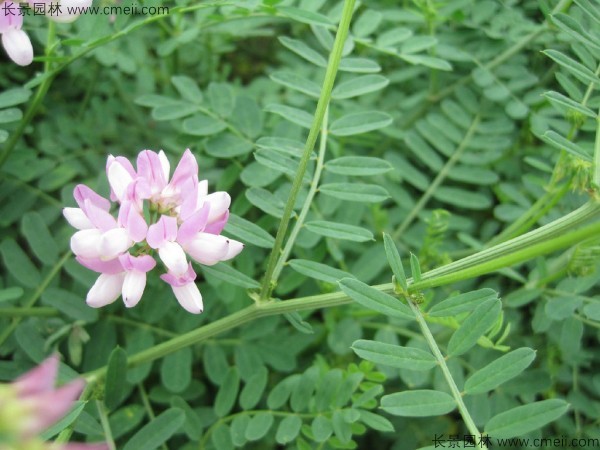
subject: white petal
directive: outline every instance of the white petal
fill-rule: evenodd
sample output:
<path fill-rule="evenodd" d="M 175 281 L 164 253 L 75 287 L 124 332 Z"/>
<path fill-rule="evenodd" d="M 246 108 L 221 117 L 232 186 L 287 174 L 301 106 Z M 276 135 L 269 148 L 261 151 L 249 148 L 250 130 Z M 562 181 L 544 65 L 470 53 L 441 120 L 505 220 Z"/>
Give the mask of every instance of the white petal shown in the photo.
<path fill-rule="evenodd" d="M 162 169 L 165 181 L 166 182 L 168 183 L 169 179 L 170 169 L 170 164 L 168 159 L 166 155 L 163 150 L 160 150 L 158 154 L 159 159 Z"/>
<path fill-rule="evenodd" d="M 110 185 L 118 200 L 122 201 L 126 193 L 127 189 L 129 185 L 133 180 L 130 174 L 119 162 L 115 161 L 110 166 L 108 170 L 108 177 Z"/>
<path fill-rule="evenodd" d="M 33 60 L 33 48 L 30 40 L 27 34 L 22 29 L 10 29 L 2 33 L 2 43 L 9 57 L 17 64 L 21 66 L 28 66 Z"/>
<path fill-rule="evenodd" d="M 103 233 L 100 239 L 99 246 L 98 245 L 99 257 L 103 260 L 110 260 L 115 258 L 129 249 L 133 244 L 133 242 L 129 236 L 129 234 L 125 228 L 114 228 Z"/>
<path fill-rule="evenodd" d="M 215 192 L 206 196 L 204 199 L 204 202 L 210 202 L 210 207 L 208 221 L 210 223 L 219 218 L 227 211 L 231 203 L 231 198 L 227 192 L 222 191 L 220 192 Z"/>
<path fill-rule="evenodd" d="M 198 198 L 202 198 L 208 195 L 208 180 L 200 180 L 198 184 Z"/>
<path fill-rule="evenodd" d="M 123 272 L 118 274 L 101 274 L 88 293 L 86 300 L 86 303 L 90 306 L 95 308 L 104 306 L 114 302 L 118 298 L 121 293 L 122 288 L 125 275 Z"/>
<path fill-rule="evenodd" d="M 181 246 L 174 242 L 167 241 L 157 250 L 161 259 L 170 272 L 177 276 L 184 274 L 188 268 L 188 264 L 185 253 Z"/>
<path fill-rule="evenodd" d="M 200 314 L 203 310 L 203 306 L 202 297 L 197 286 L 194 282 L 192 282 L 180 287 L 172 287 L 174 293 L 177 299 L 181 306 L 189 312 L 195 314 Z"/>
<path fill-rule="evenodd" d="M 213 265 L 222 260 L 228 252 L 228 244 L 227 239 L 223 236 L 207 233 L 199 232 L 190 241 L 186 243 L 185 248 L 186 252 L 196 261 L 205 265 Z"/>
<path fill-rule="evenodd" d="M 240 242 L 232 239 L 228 239 L 229 244 L 227 253 L 222 259 L 222 261 L 225 261 L 231 259 L 236 256 L 243 250 L 244 246 L 245 245 Z"/>
<path fill-rule="evenodd" d="M 122 289 L 122 295 L 124 303 L 128 307 L 135 307 L 140 300 L 144 291 L 146 283 L 146 273 L 137 270 L 133 270 L 126 273 Z"/>
<path fill-rule="evenodd" d="M 80 230 L 94 228 L 93 224 L 90 221 L 83 211 L 79 208 L 64 207 L 63 210 L 63 214 L 65 218 L 71 226 Z"/>
<path fill-rule="evenodd" d="M 100 256 L 99 249 L 99 245 L 102 234 L 101 230 L 95 229 L 87 229 L 76 232 L 71 238 L 70 243 L 71 249 L 74 254 L 86 258 L 97 258 Z"/>

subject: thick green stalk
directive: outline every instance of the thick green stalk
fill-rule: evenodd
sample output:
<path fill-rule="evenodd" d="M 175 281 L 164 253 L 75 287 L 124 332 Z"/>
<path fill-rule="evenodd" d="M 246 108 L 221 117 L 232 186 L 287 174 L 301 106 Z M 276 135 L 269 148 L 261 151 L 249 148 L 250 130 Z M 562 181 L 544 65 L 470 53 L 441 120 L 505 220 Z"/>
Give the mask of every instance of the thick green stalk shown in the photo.
<path fill-rule="evenodd" d="M 423 335 L 429 346 L 440 367 L 458 407 L 460 413 L 471 435 L 476 436 L 481 436 L 481 435 L 470 414 L 464 402 L 461 394 L 446 363 L 446 361 L 439 348 L 420 310 L 412 301 L 407 301 L 415 316 Z M 488 448 L 485 444 L 480 448 Z"/>
<path fill-rule="evenodd" d="M 423 289 L 453 283 L 459 281 L 476 277 L 485 274 L 529 260 L 541 255 L 549 253 L 575 244 L 590 238 L 594 238 L 600 236 L 600 221 L 596 223 L 566 234 L 535 244 L 526 247 L 505 255 L 495 257 L 493 260 L 481 263 L 473 267 L 453 272 L 446 275 L 437 276 L 414 283 L 410 289 Z"/>
<path fill-rule="evenodd" d="M 266 301 L 270 296 L 273 286 L 273 276 L 290 220 L 297 197 L 302 185 L 304 175 L 319 133 L 331 95 L 349 28 L 353 13 L 355 0 L 345 0 L 342 16 L 336 35 L 332 51 L 330 55 L 323 84 L 313 120 L 300 162 L 292 186 L 276 236 L 274 245 L 269 258 L 260 293 L 259 302 Z"/>
<path fill-rule="evenodd" d="M 320 180 L 321 175 L 323 168 L 327 143 L 328 129 L 328 110 L 326 110 L 323 120 L 321 130 L 320 145 L 314 174 L 309 191 L 300 213 L 280 256 L 275 267 L 272 277 L 272 282 L 276 283 L 281 272 L 292 250 L 298 235 L 303 225 L 310 208 L 313 199 L 316 194 Z"/>

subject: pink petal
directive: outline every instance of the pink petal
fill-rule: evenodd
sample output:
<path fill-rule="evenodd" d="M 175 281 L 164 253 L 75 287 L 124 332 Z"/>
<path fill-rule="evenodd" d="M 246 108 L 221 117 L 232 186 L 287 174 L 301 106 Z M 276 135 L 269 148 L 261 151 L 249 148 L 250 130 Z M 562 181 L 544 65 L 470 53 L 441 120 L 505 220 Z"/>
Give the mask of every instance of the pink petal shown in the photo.
<path fill-rule="evenodd" d="M 136 242 L 140 242 L 145 239 L 148 230 L 148 226 L 145 220 L 137 210 L 133 203 L 129 201 L 125 201 L 121 205 L 119 212 L 118 222 L 123 227 L 127 229 L 130 239 Z"/>
<path fill-rule="evenodd" d="M 177 241 L 182 244 L 193 238 L 196 234 L 204 229 L 206 225 L 210 210 L 210 204 L 205 204 L 201 209 L 197 211 L 183 222 L 179 228 L 177 236 Z"/>
<path fill-rule="evenodd" d="M 198 181 L 197 177 L 198 169 L 197 161 L 189 149 L 187 149 L 184 153 L 180 161 L 173 174 L 173 176 L 168 186 L 169 189 L 179 192 L 185 192 L 196 188 Z"/>
<path fill-rule="evenodd" d="M 167 184 L 168 178 L 165 177 L 165 173 L 161 159 L 158 154 L 150 150 L 142 150 L 138 156 L 137 160 L 138 176 L 145 178 L 150 185 L 152 194 L 160 192 Z"/>
<path fill-rule="evenodd" d="M 93 224 L 90 221 L 82 209 L 78 208 L 66 207 L 63 210 L 63 215 L 70 225 L 79 230 L 84 229 L 94 228 Z"/>
<path fill-rule="evenodd" d="M 193 269 L 193 268 L 190 262 L 185 273 L 178 275 L 171 273 L 162 274 L 160 277 L 162 280 L 175 287 L 179 287 L 183 286 L 192 282 L 196 279 L 196 274 Z"/>
<path fill-rule="evenodd" d="M 97 228 L 104 232 L 105 232 L 114 228 L 117 226 L 117 222 L 112 215 L 111 215 L 106 211 L 93 204 L 90 199 L 85 199 L 83 203 L 84 203 L 84 210 L 91 223 Z"/>
<path fill-rule="evenodd" d="M 231 199 L 230 195 L 226 192 L 220 191 L 208 195 L 203 199 L 204 203 L 210 203 L 210 212 L 208 220 L 209 223 L 215 222 L 223 216 L 229 208 L 231 203 Z"/>
<path fill-rule="evenodd" d="M 30 40 L 26 32 L 20 29 L 10 29 L 1 34 L 2 43 L 7 54 L 17 65 L 26 66 L 30 64 L 33 60 L 33 48 Z"/>
<path fill-rule="evenodd" d="M 16 379 L 13 384 L 16 388 L 20 397 L 22 397 L 39 394 L 39 393 L 53 390 L 58 371 L 59 359 L 58 355 L 54 354 L 37 366 Z"/>
<path fill-rule="evenodd" d="M 130 271 L 134 270 L 146 273 L 151 270 L 156 266 L 156 262 L 152 256 L 148 255 L 143 255 L 135 257 L 128 253 L 119 256 L 119 259 L 125 270 Z"/>
<path fill-rule="evenodd" d="M 107 166 L 107 175 L 115 200 L 121 201 L 125 200 L 128 186 L 134 181 L 135 173 L 133 176 L 119 160 L 119 158 L 115 158 L 114 160 L 110 161 Z"/>
<path fill-rule="evenodd" d="M 146 273 L 137 270 L 134 270 L 126 272 L 122 289 L 122 297 L 124 302 L 127 307 L 133 307 L 137 305 L 143 294 L 146 283 Z"/>
<path fill-rule="evenodd" d="M 90 306 L 96 308 L 104 306 L 114 302 L 121 294 L 125 273 L 123 272 L 118 274 L 101 274 L 88 293 L 86 300 L 86 303 Z"/>
<path fill-rule="evenodd" d="M 185 250 L 193 259 L 202 264 L 207 265 L 214 265 L 223 259 L 227 254 L 229 245 L 228 240 L 223 236 L 200 232 L 196 234 L 194 238 L 185 244 Z"/>
<path fill-rule="evenodd" d="M 71 237 L 70 244 L 71 249 L 74 254 L 86 258 L 99 258 L 100 256 L 99 245 L 102 233 L 99 229 L 87 229 L 85 230 L 81 230 L 77 232 Z"/>
<path fill-rule="evenodd" d="M 203 304 L 202 297 L 197 286 L 194 282 L 192 282 L 180 287 L 172 286 L 174 294 L 181 306 L 189 312 L 193 314 L 199 314 L 203 312 Z"/>
<path fill-rule="evenodd" d="M 85 381 L 82 379 L 76 379 L 61 387 L 55 390 L 48 391 L 35 396 L 35 411 L 36 419 L 28 431 L 28 435 L 35 435 L 48 428 L 62 418 L 71 408 L 85 387 Z"/>
<path fill-rule="evenodd" d="M 80 184 L 75 187 L 74 192 L 74 197 L 80 208 L 85 212 L 86 212 L 84 205 L 85 200 L 90 200 L 92 204 L 105 211 L 109 211 L 110 207 L 110 201 L 99 195 L 94 191 L 85 185 Z"/>
<path fill-rule="evenodd" d="M 161 259 L 170 272 L 176 275 L 180 275 L 186 272 L 188 265 L 185 253 L 181 246 L 175 242 L 165 241 L 161 247 L 159 247 L 158 252 Z"/>
<path fill-rule="evenodd" d="M 229 215 L 229 211 L 226 211 L 224 215 L 220 218 L 214 222 L 210 223 L 205 227 L 204 232 L 210 233 L 213 234 L 220 234 L 224 228 L 228 220 Z"/>
<path fill-rule="evenodd" d="M 177 219 L 174 217 L 162 215 L 160 219 L 154 224 L 149 226 L 146 239 L 150 247 L 156 249 L 164 245 L 164 242 L 169 241 L 174 241 L 177 236 Z"/>
<path fill-rule="evenodd" d="M 11 1 L 5 1 L 0 6 L 0 33 L 5 33 L 10 30 L 20 30 L 22 26 L 23 22 L 23 16 L 19 14 L 19 4 Z"/>
<path fill-rule="evenodd" d="M 111 260 L 117 257 L 121 254 L 125 252 L 131 247 L 133 243 L 127 230 L 123 228 L 114 228 L 102 234 L 98 245 L 99 253 L 99 257 L 104 260 Z"/>
<path fill-rule="evenodd" d="M 76 259 L 81 265 L 91 270 L 99 273 L 114 274 L 120 273 L 124 271 L 124 269 L 121 263 L 119 258 L 112 259 L 107 261 L 96 258 L 84 258 L 77 255 Z"/>

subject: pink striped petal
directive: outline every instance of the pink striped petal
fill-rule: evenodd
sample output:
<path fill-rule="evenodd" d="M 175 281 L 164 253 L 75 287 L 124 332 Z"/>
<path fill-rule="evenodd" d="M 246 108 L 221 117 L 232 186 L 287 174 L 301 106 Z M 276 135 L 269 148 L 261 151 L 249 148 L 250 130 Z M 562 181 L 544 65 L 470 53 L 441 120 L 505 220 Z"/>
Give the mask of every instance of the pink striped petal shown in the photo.
<path fill-rule="evenodd" d="M 193 268 L 190 262 L 185 273 L 179 275 L 171 273 L 162 274 L 160 277 L 162 280 L 175 287 L 180 287 L 192 282 L 196 279 L 196 274 L 193 269 Z"/>
<path fill-rule="evenodd" d="M 148 226 L 145 220 L 131 201 L 126 201 L 121 204 L 118 220 L 119 224 L 126 229 L 131 240 L 135 242 L 140 242 L 145 239 L 148 230 Z"/>
<path fill-rule="evenodd" d="M 179 228 L 177 236 L 177 241 L 182 244 L 193 238 L 196 234 L 204 229 L 207 223 L 210 210 L 210 204 L 206 204 L 183 222 Z"/>
<path fill-rule="evenodd" d="M 156 266 L 156 262 L 153 257 L 149 255 L 133 256 L 128 253 L 122 255 L 118 258 L 123 267 L 127 271 L 131 271 L 133 270 L 143 272 L 147 272 L 151 270 Z"/>
<path fill-rule="evenodd" d="M 77 255 L 76 259 L 81 265 L 91 270 L 99 273 L 114 274 L 120 273 L 124 271 L 124 269 L 121 263 L 119 257 L 111 260 L 105 261 L 98 258 L 84 258 Z"/>
<path fill-rule="evenodd" d="M 111 206 L 110 201 L 99 195 L 97 193 L 87 186 L 82 184 L 80 184 L 75 187 L 74 192 L 74 197 L 80 208 L 85 212 L 86 212 L 84 205 L 84 200 L 90 200 L 92 204 L 101 209 L 109 212 Z"/>
<path fill-rule="evenodd" d="M 150 150 L 143 150 L 138 154 L 137 162 L 138 176 L 145 178 L 148 182 L 151 189 L 151 194 L 156 194 L 166 187 L 168 179 L 165 177 L 165 173 L 161 159 L 158 154 Z"/>
<path fill-rule="evenodd" d="M 191 151 L 188 148 L 184 153 L 173 174 L 173 176 L 169 184 L 174 189 L 180 191 L 193 185 L 194 189 L 196 188 L 198 182 L 197 178 L 198 170 L 197 162 Z"/>
<path fill-rule="evenodd" d="M 228 220 L 229 215 L 229 211 L 226 211 L 221 218 L 211 223 L 207 224 L 207 225 L 203 231 L 209 233 L 214 234 L 220 234 L 224 228 Z"/>
<path fill-rule="evenodd" d="M 19 14 L 19 2 L 5 1 L 0 6 L 0 33 L 4 33 L 10 30 L 18 30 L 22 28 L 23 20 L 23 15 Z"/>
<path fill-rule="evenodd" d="M 104 306 L 114 302 L 121 294 L 125 273 L 123 272 L 118 274 L 101 274 L 88 293 L 86 300 L 86 303 L 90 306 L 96 308 Z"/>
<path fill-rule="evenodd" d="M 104 232 L 105 232 L 114 228 L 117 226 L 117 222 L 111 214 L 93 204 L 90 199 L 84 199 L 84 209 L 87 216 L 92 224 L 97 228 Z"/>
<path fill-rule="evenodd" d="M 174 217 L 162 215 L 160 219 L 156 223 L 151 225 L 148 229 L 146 240 L 150 247 L 156 249 L 164 245 L 164 242 L 169 241 L 174 241 L 177 236 L 177 219 Z"/>

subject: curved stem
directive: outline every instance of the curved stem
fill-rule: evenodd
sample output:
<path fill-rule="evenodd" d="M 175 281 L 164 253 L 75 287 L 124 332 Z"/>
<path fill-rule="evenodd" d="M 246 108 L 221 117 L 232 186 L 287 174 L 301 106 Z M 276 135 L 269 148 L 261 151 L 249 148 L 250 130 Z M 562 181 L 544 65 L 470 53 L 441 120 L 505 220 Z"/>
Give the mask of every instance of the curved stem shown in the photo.
<path fill-rule="evenodd" d="M 464 402 L 461 394 L 446 363 L 446 361 L 439 348 L 418 306 L 409 300 L 408 303 L 412 310 L 421 329 L 422 333 L 428 344 L 441 369 L 456 402 L 460 413 L 471 435 L 477 436 L 481 435 L 470 414 Z M 482 448 L 487 448 L 486 444 L 482 442 Z"/>
<path fill-rule="evenodd" d="M 276 236 L 274 245 L 268 260 L 267 267 L 263 281 L 258 303 L 266 301 L 270 296 L 273 288 L 273 275 L 280 253 L 297 197 L 302 185 L 304 174 L 317 139 L 329 101 L 338 69 L 353 13 L 355 0 L 345 0 L 342 16 L 336 35 L 333 48 L 330 55 L 320 96 L 317 105 L 315 114 L 298 168 L 292 186 Z"/>
<path fill-rule="evenodd" d="M 320 179 L 323 168 L 327 143 L 328 129 L 328 109 L 327 107 L 322 123 L 321 130 L 320 145 L 314 174 L 309 191 L 301 211 L 275 267 L 272 277 L 272 281 L 276 283 L 281 272 L 293 248 L 296 239 L 303 225 L 312 203 L 312 201 L 317 192 Z"/>

